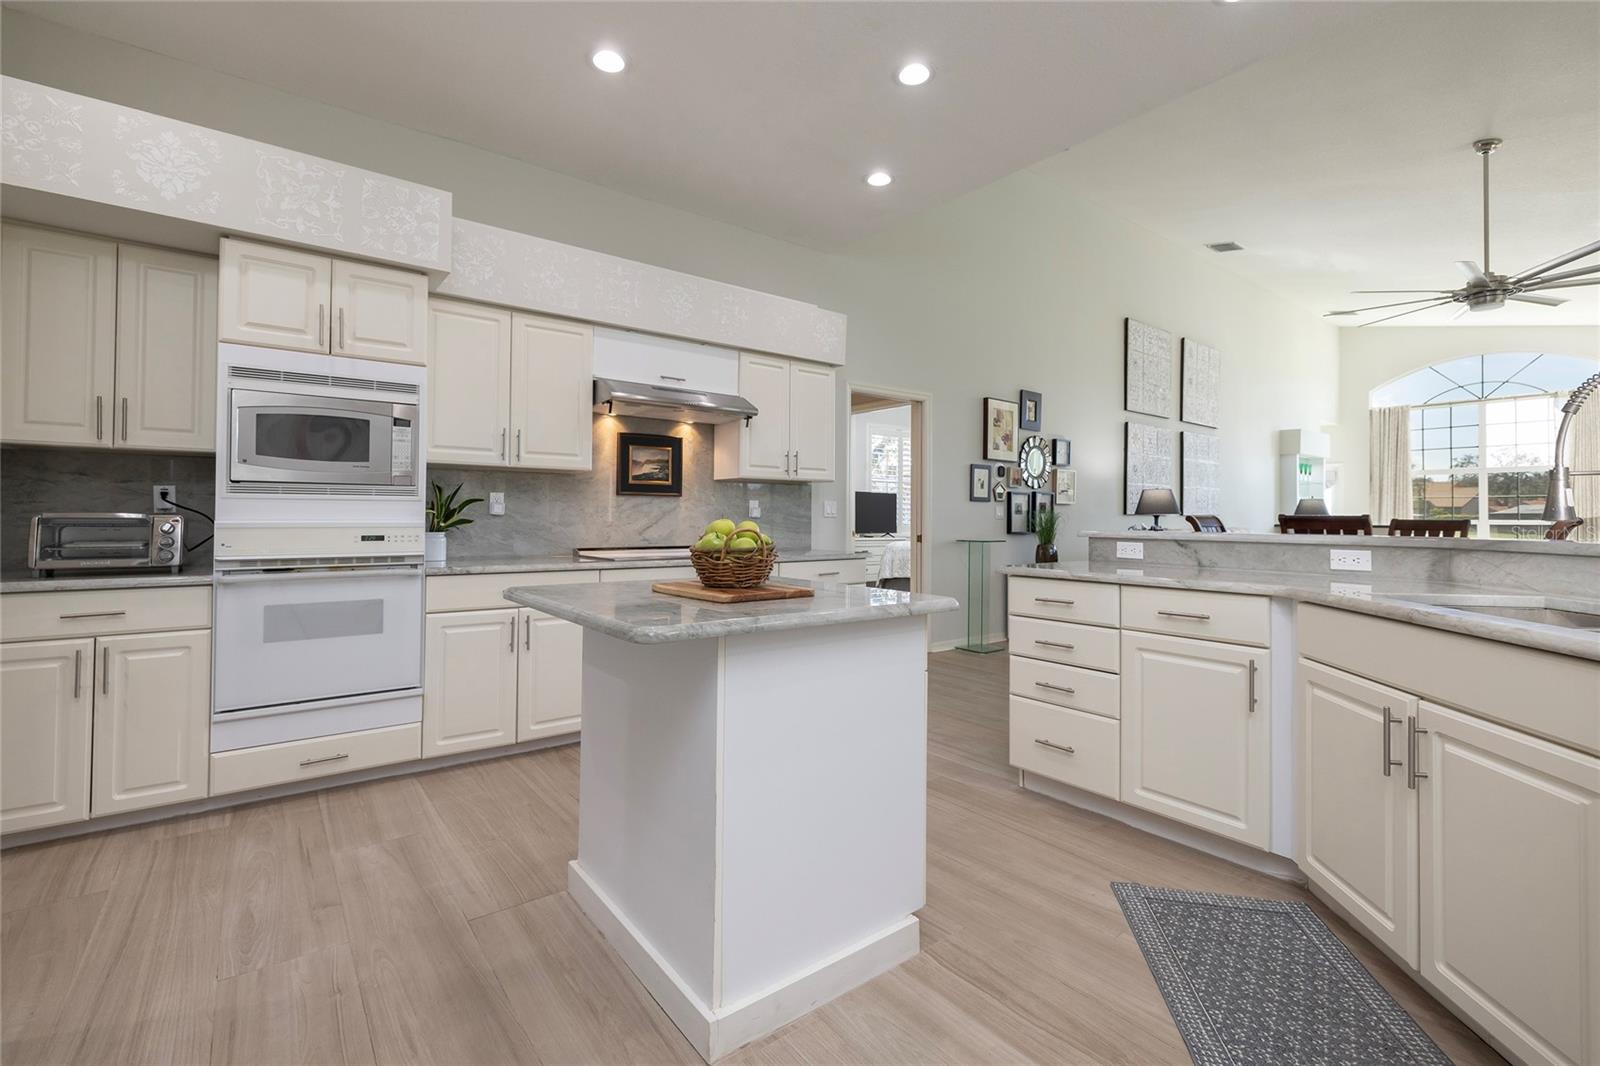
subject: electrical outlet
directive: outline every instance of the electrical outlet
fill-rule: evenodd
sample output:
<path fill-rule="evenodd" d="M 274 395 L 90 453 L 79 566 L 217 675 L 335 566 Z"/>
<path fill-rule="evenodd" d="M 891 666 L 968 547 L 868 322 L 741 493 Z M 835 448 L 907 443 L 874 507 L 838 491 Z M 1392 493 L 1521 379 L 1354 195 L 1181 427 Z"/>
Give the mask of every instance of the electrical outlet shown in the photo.
<path fill-rule="evenodd" d="M 503 516 L 505 513 L 505 492 L 490 492 L 488 500 L 489 514 L 492 516 Z"/>
<path fill-rule="evenodd" d="M 748 517 L 752 519 L 756 519 L 761 517 L 761 507 L 759 499 L 749 499 L 748 504 Z"/>
<path fill-rule="evenodd" d="M 1330 549 L 1330 569 L 1334 570 L 1357 571 L 1372 571 L 1372 552 L 1368 550 L 1342 549 Z"/>
<path fill-rule="evenodd" d="M 1144 547 L 1142 543 L 1137 541 L 1123 542 L 1119 541 L 1116 545 L 1116 557 L 1123 559 L 1144 559 Z"/>
<path fill-rule="evenodd" d="M 824 516 L 828 518 L 834 518 L 838 517 L 838 508 L 837 501 L 829 499 L 824 501 Z"/>
<path fill-rule="evenodd" d="M 1373 588 L 1368 584 L 1343 582 L 1330 582 L 1329 589 L 1331 594 L 1371 599 Z"/>
<path fill-rule="evenodd" d="M 153 513 L 167 513 L 176 511 L 176 485 L 169 485 L 157 484 L 152 487 Z M 162 499 L 164 493 L 166 498 Z"/>

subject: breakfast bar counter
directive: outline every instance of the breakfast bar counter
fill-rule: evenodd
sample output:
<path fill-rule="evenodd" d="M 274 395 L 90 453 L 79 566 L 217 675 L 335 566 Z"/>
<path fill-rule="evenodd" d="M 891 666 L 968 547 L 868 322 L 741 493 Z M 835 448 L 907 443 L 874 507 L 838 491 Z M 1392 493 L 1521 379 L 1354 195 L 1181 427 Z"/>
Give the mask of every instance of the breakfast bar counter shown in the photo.
<path fill-rule="evenodd" d="M 584 627 L 579 847 L 567 883 L 573 897 L 708 1063 L 917 954 L 925 884 L 927 615 L 957 608 L 953 599 L 858 586 L 816 587 L 814 597 L 723 605 L 663 595 L 643 582 L 507 588 L 506 599 Z"/>

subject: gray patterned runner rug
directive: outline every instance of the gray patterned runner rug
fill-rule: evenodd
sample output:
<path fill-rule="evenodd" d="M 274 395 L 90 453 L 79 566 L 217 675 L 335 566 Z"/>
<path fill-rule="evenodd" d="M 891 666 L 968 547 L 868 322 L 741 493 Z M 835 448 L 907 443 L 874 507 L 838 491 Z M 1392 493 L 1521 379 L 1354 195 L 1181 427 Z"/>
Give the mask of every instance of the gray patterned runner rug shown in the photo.
<path fill-rule="evenodd" d="M 1305 903 L 1175 890 L 1129 883 L 1112 883 L 1113 890 L 1196 1066 L 1299 1066 L 1303 1064 L 1408 1064 L 1448 1066 L 1450 1061 Z"/>

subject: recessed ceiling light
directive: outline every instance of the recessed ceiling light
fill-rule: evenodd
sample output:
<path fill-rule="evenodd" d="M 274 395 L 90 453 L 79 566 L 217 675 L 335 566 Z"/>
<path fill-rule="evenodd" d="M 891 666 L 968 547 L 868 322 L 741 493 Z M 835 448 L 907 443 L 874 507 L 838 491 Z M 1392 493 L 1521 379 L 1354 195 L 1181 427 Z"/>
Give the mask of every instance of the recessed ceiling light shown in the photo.
<path fill-rule="evenodd" d="M 902 85 L 910 87 L 920 86 L 928 81 L 931 76 L 931 71 L 926 65 L 920 62 L 913 62 L 907 64 L 900 69 L 897 75 L 897 79 Z"/>
<path fill-rule="evenodd" d="M 877 170 L 870 173 L 865 180 L 870 186 L 877 187 L 883 187 L 889 185 L 893 180 L 891 175 L 887 171 L 881 170 Z"/>
<path fill-rule="evenodd" d="M 622 72 L 626 66 L 626 61 L 620 53 L 612 49 L 602 49 L 595 52 L 591 57 L 591 61 L 596 68 L 604 73 L 613 74 Z"/>

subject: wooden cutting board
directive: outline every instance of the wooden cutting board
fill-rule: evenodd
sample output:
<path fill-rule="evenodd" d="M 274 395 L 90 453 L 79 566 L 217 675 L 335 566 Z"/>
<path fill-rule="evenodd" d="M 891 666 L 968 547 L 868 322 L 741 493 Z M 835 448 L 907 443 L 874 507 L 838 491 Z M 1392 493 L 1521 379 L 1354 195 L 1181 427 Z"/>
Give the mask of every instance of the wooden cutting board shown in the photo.
<path fill-rule="evenodd" d="M 753 588 L 737 589 L 721 589 L 707 588 L 695 580 L 655 582 L 652 586 L 654 592 L 709 602 L 725 604 L 813 597 L 814 589 L 806 586 L 790 585 L 765 585 Z"/>

